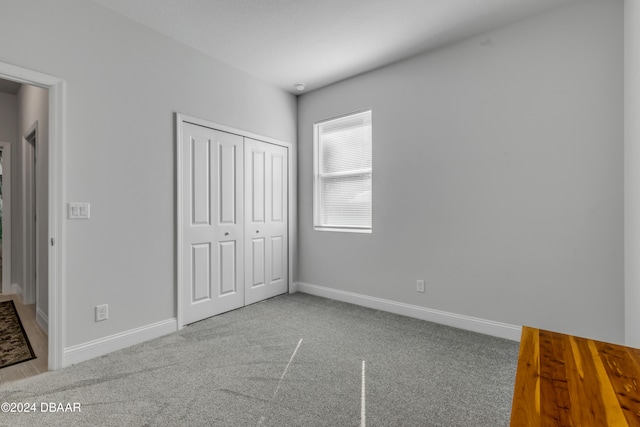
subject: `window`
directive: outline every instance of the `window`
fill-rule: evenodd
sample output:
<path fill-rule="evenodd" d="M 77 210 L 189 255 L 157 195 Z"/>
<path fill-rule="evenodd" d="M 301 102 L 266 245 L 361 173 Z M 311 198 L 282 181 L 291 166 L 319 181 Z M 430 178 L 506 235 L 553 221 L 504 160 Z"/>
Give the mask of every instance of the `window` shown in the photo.
<path fill-rule="evenodd" d="M 372 233 L 372 114 L 369 110 L 322 121 L 314 124 L 314 230 L 320 230 Z"/>

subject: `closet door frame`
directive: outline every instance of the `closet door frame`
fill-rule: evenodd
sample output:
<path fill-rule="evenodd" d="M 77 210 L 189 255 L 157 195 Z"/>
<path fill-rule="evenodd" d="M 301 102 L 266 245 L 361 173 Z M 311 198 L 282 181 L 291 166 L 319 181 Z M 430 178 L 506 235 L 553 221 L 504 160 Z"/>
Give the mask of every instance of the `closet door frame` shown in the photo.
<path fill-rule="evenodd" d="M 179 113 L 175 113 L 175 156 L 176 160 L 175 169 L 175 197 L 174 202 L 176 209 L 175 213 L 176 217 L 175 230 L 176 242 L 174 246 L 176 261 L 175 277 L 176 285 L 176 317 L 178 329 L 182 329 L 185 325 L 184 321 L 183 292 L 183 254 L 181 249 L 183 245 L 182 226 L 184 213 L 182 203 L 183 179 L 182 174 L 183 170 L 182 145 L 182 137 L 183 123 L 188 123 L 205 127 L 281 146 L 287 148 L 288 162 L 288 193 L 287 197 L 288 205 L 288 292 L 292 292 L 292 279 L 295 273 L 294 268 L 297 251 L 296 243 L 297 239 L 297 219 L 296 215 L 297 197 L 297 159 L 296 146 L 293 144 L 207 120 Z"/>

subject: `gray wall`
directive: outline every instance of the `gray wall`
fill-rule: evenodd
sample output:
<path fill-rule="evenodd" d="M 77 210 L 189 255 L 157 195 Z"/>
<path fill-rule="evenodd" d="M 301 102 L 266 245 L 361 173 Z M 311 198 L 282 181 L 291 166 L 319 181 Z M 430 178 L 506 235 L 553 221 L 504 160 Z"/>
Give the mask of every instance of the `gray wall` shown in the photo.
<path fill-rule="evenodd" d="M 66 221 L 66 315 L 65 348 L 175 317 L 175 203 L 174 112 L 180 112 L 289 142 L 295 142 L 296 104 L 295 97 L 85 0 L 3 0 L 0 19 L 0 61 L 42 72 L 65 80 L 65 184 L 67 201 L 91 202 L 91 221 Z M 109 303 L 109 321 L 94 323 L 94 306 Z M 29 23 L 29 32 L 24 31 L 24 23 Z"/>
<path fill-rule="evenodd" d="M 16 95 L 5 93 L 0 93 L 0 141 L 13 144 L 16 142 L 18 121 L 17 116 L 17 99 Z"/>
<path fill-rule="evenodd" d="M 12 202 L 12 282 L 25 287 L 24 268 L 25 261 L 24 252 L 25 243 L 22 231 L 24 214 L 23 206 L 25 195 L 24 183 L 33 166 L 29 165 L 24 158 L 23 152 L 26 141 L 23 137 L 37 121 L 37 158 L 35 174 L 37 178 L 38 198 L 37 202 L 38 234 L 38 244 L 37 271 L 39 288 L 37 294 L 37 308 L 41 310 L 43 315 L 48 316 L 48 223 L 46 219 L 48 215 L 48 199 L 46 191 L 48 187 L 48 163 L 41 160 L 48 158 L 49 107 L 48 102 L 48 90 L 23 83 L 18 93 L 18 133 L 20 142 L 15 144 L 12 153 L 12 195 L 14 195 Z M 29 241 L 34 237 L 28 236 Z"/>
<path fill-rule="evenodd" d="M 624 341 L 623 212 L 623 2 L 591 0 L 581 2 L 394 65 L 389 66 L 299 97 L 299 281 L 434 309 L 518 325 L 529 325 L 617 342 Z M 312 231 L 312 125 L 317 120 L 370 107 L 373 111 L 373 235 Z M 415 293 L 416 279 L 426 279 L 427 292 Z"/>

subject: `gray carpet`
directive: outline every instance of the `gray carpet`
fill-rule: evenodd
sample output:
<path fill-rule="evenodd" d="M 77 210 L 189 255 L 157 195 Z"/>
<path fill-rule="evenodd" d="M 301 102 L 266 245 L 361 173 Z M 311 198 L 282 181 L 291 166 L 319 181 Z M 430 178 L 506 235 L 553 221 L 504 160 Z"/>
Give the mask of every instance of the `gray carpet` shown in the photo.
<path fill-rule="evenodd" d="M 518 350 L 518 343 L 299 293 L 268 300 L 191 325 L 179 332 L 54 372 L 0 386 L 0 402 L 35 402 L 39 411 L 31 414 L 0 413 L 1 426 L 361 426 L 362 364 L 365 360 L 365 418 L 367 426 L 508 426 Z M 40 402 L 81 403 L 81 413 L 40 413 Z"/>

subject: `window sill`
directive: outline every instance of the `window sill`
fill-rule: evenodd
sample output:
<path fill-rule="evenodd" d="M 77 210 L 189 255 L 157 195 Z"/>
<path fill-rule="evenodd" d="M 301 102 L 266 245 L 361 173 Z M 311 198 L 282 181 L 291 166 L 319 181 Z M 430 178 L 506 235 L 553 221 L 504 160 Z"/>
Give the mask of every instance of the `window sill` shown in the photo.
<path fill-rule="evenodd" d="M 318 226 L 314 227 L 314 231 L 321 231 L 340 232 L 349 233 L 368 234 L 372 234 L 372 229 L 358 228 L 350 228 L 328 227 L 316 227 Z"/>

